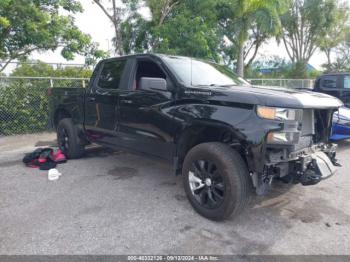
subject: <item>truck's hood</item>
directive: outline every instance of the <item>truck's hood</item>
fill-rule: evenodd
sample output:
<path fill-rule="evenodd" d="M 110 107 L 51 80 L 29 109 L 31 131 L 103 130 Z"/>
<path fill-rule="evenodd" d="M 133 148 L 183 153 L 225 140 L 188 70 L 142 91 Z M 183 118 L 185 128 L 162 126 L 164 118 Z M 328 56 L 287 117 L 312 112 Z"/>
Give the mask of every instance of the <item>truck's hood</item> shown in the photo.
<path fill-rule="evenodd" d="M 338 108 L 344 104 L 338 99 L 332 96 L 311 91 L 303 90 L 304 91 L 272 87 L 242 86 L 234 86 L 229 88 L 223 87 L 212 87 L 201 90 L 206 91 L 211 93 L 211 99 L 220 100 L 222 101 L 262 105 L 266 106 L 277 107 L 300 108 L 312 108 L 317 109 Z"/>

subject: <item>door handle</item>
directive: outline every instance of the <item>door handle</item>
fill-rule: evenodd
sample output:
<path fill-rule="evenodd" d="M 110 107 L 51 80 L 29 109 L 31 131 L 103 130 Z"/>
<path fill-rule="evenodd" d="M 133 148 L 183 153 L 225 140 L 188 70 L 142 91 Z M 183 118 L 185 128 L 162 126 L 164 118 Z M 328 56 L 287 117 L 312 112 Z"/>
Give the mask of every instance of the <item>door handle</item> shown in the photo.
<path fill-rule="evenodd" d="M 89 97 L 86 99 L 90 102 L 93 102 L 97 99 L 94 97 Z"/>
<path fill-rule="evenodd" d="M 119 101 L 121 101 L 121 103 L 126 104 L 132 104 L 133 103 L 132 100 L 123 99 Z"/>

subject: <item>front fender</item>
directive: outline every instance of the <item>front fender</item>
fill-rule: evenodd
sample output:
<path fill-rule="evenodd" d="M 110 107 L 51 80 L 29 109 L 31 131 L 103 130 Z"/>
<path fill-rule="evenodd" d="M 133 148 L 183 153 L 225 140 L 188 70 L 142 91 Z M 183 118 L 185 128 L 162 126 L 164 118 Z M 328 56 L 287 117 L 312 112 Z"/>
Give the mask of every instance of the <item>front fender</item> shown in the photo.
<path fill-rule="evenodd" d="M 256 114 L 253 106 L 241 105 L 238 104 L 234 107 L 230 106 L 220 105 L 194 103 L 192 104 L 183 104 L 177 106 L 171 110 L 177 126 L 177 134 L 175 138 L 175 142 L 177 149 L 177 156 L 181 159 L 181 153 L 185 152 L 184 145 L 194 143 L 191 139 L 197 142 L 202 142 L 217 141 L 226 142 L 221 135 L 229 133 L 231 137 L 227 142 L 234 146 L 239 145 L 243 152 L 250 171 L 258 172 L 262 170 L 264 163 L 265 140 L 267 133 L 271 130 L 281 128 L 278 124 L 272 121 L 267 121 L 259 118 Z"/>

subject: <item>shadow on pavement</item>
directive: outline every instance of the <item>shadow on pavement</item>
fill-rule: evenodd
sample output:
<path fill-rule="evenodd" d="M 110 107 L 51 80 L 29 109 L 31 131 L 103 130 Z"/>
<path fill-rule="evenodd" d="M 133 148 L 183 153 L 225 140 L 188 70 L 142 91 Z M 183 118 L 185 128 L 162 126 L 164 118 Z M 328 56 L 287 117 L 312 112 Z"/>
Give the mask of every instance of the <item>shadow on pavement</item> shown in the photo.
<path fill-rule="evenodd" d="M 338 152 L 341 152 L 349 148 L 350 148 L 350 139 L 348 140 L 342 140 L 335 143 L 338 144 Z"/>

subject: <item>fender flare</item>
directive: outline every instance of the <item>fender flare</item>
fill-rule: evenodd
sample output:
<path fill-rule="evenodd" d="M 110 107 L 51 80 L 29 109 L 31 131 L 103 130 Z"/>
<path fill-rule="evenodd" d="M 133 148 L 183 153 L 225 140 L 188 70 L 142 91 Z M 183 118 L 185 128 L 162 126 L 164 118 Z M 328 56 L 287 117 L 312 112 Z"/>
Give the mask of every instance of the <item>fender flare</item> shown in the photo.
<path fill-rule="evenodd" d="M 224 122 L 214 120 L 206 119 L 195 119 L 189 123 L 187 123 L 181 131 L 176 137 L 174 141 L 176 145 L 175 149 L 175 158 L 174 156 L 175 168 L 176 170 L 180 170 L 182 167 L 182 163 L 187 152 L 194 146 L 200 143 L 207 142 L 221 142 L 226 143 L 233 147 L 239 148 L 240 151 L 245 152 L 248 147 L 245 135 L 236 128 Z M 244 160 L 247 161 L 246 157 L 243 156 Z M 216 132 L 218 130 L 221 132 Z"/>

